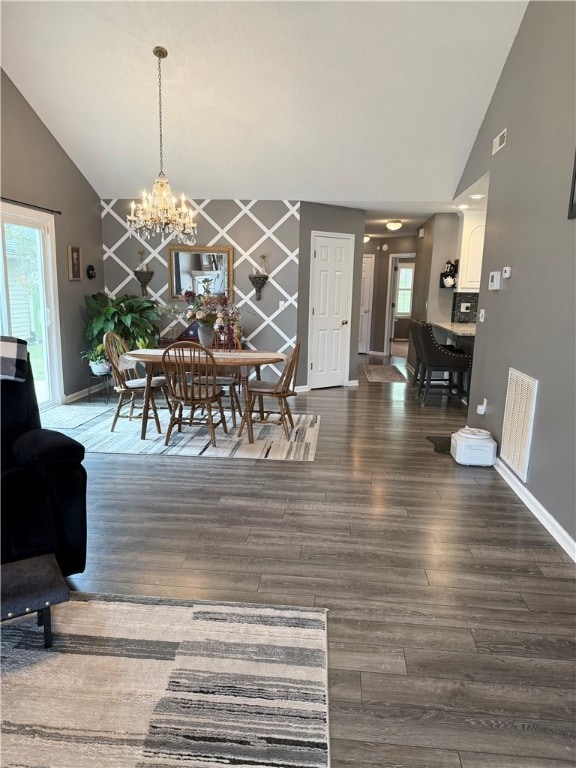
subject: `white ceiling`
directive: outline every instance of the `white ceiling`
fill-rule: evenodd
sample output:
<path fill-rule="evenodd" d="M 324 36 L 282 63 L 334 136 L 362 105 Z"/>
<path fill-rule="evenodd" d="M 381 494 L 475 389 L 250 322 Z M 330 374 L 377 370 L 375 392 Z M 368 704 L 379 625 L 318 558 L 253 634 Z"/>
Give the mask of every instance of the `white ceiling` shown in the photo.
<path fill-rule="evenodd" d="M 367 233 L 382 232 L 384 218 L 404 218 L 407 233 L 435 211 L 453 210 L 453 195 L 523 15 L 527 2 L 414 1 L 326 2 L 115 1 L 15 2 L 1 1 L 1 66 L 102 198 L 138 198 L 159 171 L 157 61 L 151 50 L 158 44 L 169 49 L 162 66 L 164 167 L 174 192 L 192 198 L 293 199 L 336 203 L 367 209 Z"/>

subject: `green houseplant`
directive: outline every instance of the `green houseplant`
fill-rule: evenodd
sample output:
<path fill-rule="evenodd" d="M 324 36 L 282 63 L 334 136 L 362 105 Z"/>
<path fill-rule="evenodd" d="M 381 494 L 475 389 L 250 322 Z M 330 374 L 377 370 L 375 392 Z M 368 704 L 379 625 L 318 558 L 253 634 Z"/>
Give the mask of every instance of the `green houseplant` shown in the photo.
<path fill-rule="evenodd" d="M 92 345 L 90 350 L 81 353 L 81 357 L 88 362 L 94 375 L 104 375 L 109 372 L 111 367 L 109 362 L 105 353 L 104 345 L 101 343 Z"/>
<path fill-rule="evenodd" d="M 86 338 L 96 345 L 102 343 L 105 332 L 112 331 L 125 340 L 129 348 L 144 347 L 155 347 L 159 334 L 157 323 L 162 314 L 156 302 L 143 298 L 127 294 L 114 298 L 100 292 L 95 294 L 84 297 L 89 317 L 85 332 Z"/>

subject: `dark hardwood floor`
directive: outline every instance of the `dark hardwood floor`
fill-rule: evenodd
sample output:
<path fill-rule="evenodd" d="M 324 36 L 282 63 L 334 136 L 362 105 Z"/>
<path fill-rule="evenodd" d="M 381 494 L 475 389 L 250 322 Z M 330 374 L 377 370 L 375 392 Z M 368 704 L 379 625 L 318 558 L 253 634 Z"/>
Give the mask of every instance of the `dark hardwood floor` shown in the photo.
<path fill-rule="evenodd" d="M 426 435 L 448 435 L 466 423 L 466 408 L 436 392 L 425 407 L 416 402 L 407 384 L 369 384 L 359 366 L 360 387 L 319 390 L 297 396 L 294 411 L 321 414 L 319 445 L 314 463 L 223 460 L 91 454 L 84 461 L 89 475 L 89 546 L 86 573 L 69 580 L 79 590 L 220 600 L 322 606 L 329 610 L 329 683 L 332 768 L 574 768 L 574 620 L 576 567 L 492 468 L 461 467 L 448 455 L 436 454 Z M 388 360 L 360 356 L 360 363 L 379 364 Z"/>

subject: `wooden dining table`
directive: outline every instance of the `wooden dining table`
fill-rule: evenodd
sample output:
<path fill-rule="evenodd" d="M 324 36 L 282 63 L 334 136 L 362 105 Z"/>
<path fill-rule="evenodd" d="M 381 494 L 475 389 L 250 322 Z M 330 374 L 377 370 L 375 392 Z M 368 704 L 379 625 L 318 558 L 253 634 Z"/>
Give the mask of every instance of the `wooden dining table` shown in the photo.
<path fill-rule="evenodd" d="M 246 424 L 249 443 L 254 442 L 252 415 L 246 407 L 248 381 L 250 369 L 255 367 L 258 371 L 262 366 L 285 362 L 286 358 L 285 354 L 278 352 L 247 350 L 211 350 L 217 368 L 235 368 L 239 369 L 244 399 L 244 405 L 246 416 Z M 155 373 L 162 369 L 162 359 L 165 349 L 137 349 L 124 353 L 120 359 L 120 366 L 125 369 L 133 368 L 136 363 L 144 364 L 146 371 L 146 385 L 143 404 L 141 434 L 141 439 L 146 439 L 152 379 Z"/>

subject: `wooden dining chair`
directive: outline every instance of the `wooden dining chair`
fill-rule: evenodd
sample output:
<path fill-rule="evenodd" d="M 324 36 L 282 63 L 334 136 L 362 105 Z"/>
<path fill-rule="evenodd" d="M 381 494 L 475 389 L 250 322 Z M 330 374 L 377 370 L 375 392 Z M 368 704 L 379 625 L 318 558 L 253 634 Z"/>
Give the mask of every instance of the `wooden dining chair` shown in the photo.
<path fill-rule="evenodd" d="M 291 354 L 285 363 L 284 368 L 277 382 L 264 381 L 259 379 L 249 380 L 246 395 L 245 413 L 241 422 L 238 435 L 241 436 L 246 420 L 246 412 L 250 412 L 253 423 L 266 423 L 282 425 L 287 439 L 289 439 L 291 430 L 295 427 L 289 403 L 287 398 L 296 396 L 295 385 L 297 375 L 299 354 L 302 339 L 298 339 Z M 278 410 L 271 410 L 264 405 L 266 399 L 276 399 L 278 404 Z M 254 418 L 255 405 L 258 399 L 259 407 L 258 417 Z M 272 415 L 278 415 L 279 419 L 273 420 L 268 419 Z"/>
<path fill-rule="evenodd" d="M 243 414 L 238 392 L 241 382 L 238 370 L 232 368 L 228 369 L 218 366 L 217 385 L 222 388 L 224 398 L 228 397 L 229 408 L 234 428 L 237 426 L 237 413 L 241 418 Z M 218 351 L 223 351 L 242 350 L 242 345 L 239 339 L 234 336 L 230 336 L 227 331 L 221 333 L 218 331 L 215 332 L 212 349 Z"/>
<path fill-rule="evenodd" d="M 111 430 L 113 432 L 119 418 L 126 418 L 130 420 L 142 417 L 142 411 L 135 413 L 137 398 L 144 398 L 147 382 L 146 377 L 141 377 L 136 368 L 125 368 L 120 365 L 120 357 L 129 350 L 123 339 L 113 332 L 107 332 L 104 336 L 103 342 L 107 356 L 112 368 L 115 390 L 119 396 L 117 405 L 112 421 Z M 153 376 L 151 382 L 151 387 L 149 401 L 149 406 L 152 411 L 158 434 L 161 431 L 154 394 L 160 389 L 167 397 L 165 376 Z M 128 414 L 122 414 L 122 410 L 125 405 L 129 406 Z"/>
<path fill-rule="evenodd" d="M 207 425 L 209 429 L 211 444 L 216 447 L 215 427 L 222 425 L 224 433 L 228 432 L 222 401 L 222 389 L 217 383 L 216 364 L 211 351 L 197 343 L 182 341 L 171 345 L 165 349 L 161 359 L 171 407 L 170 420 L 164 445 L 168 445 L 174 426 L 181 432 L 183 423 Z M 214 404 L 218 408 L 220 419 L 215 422 L 212 411 Z M 189 416 L 184 416 L 184 408 L 190 408 Z M 201 409 L 200 415 L 196 416 L 197 409 Z"/>

